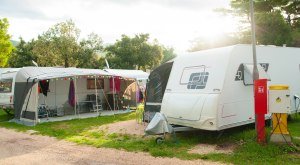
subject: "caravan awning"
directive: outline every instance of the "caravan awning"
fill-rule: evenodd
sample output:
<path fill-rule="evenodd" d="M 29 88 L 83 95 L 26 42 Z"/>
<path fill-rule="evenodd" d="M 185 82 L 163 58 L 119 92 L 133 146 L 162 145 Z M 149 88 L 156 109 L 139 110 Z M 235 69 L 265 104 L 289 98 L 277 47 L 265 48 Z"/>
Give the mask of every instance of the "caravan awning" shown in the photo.
<path fill-rule="evenodd" d="M 94 76 L 109 75 L 113 75 L 109 73 L 99 69 L 89 69 L 69 68 L 65 68 L 45 67 L 23 67 L 25 68 L 21 68 L 16 77 L 16 82 L 25 82 L 28 80 L 40 80 L 58 78 L 68 77 L 81 76 L 90 76 L 88 75 Z"/>
<path fill-rule="evenodd" d="M 105 69 L 106 72 L 114 76 L 119 76 L 125 78 L 137 79 L 138 80 L 148 79 L 149 74 L 140 70 L 131 70 L 115 69 Z"/>

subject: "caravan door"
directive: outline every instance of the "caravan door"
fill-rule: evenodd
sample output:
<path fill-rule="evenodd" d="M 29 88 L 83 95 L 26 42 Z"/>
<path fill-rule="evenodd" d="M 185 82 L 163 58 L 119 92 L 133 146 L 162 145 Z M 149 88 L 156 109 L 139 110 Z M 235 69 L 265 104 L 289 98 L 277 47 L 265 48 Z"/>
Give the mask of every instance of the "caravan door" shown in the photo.
<path fill-rule="evenodd" d="M 193 95 L 181 93 L 167 93 L 166 91 L 164 101 L 163 107 L 165 104 L 164 114 L 171 118 L 181 119 L 188 120 L 196 121 L 200 120 L 202 109 L 206 99 L 207 95 L 205 94 L 193 94 Z"/>

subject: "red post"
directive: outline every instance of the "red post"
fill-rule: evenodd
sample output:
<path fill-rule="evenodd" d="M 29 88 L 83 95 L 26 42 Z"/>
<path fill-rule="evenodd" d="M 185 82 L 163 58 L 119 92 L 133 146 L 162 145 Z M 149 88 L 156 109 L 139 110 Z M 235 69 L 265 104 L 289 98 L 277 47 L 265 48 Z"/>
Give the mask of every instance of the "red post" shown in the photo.
<path fill-rule="evenodd" d="M 254 94 L 255 112 L 255 121 L 257 136 L 257 142 L 260 143 L 264 143 L 266 142 L 265 131 L 265 114 L 267 114 L 267 79 L 259 79 L 254 81 L 254 90 L 255 88 Z"/>

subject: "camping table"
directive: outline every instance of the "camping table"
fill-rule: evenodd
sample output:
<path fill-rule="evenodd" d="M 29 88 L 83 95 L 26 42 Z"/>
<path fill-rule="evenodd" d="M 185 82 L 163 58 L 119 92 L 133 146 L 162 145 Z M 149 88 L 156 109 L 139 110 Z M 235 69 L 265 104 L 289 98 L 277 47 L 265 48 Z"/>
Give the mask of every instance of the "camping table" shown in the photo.
<path fill-rule="evenodd" d="M 79 101 L 78 104 L 79 110 L 77 111 L 82 112 L 83 108 L 84 105 L 88 105 L 88 104 L 92 105 L 93 101 Z"/>

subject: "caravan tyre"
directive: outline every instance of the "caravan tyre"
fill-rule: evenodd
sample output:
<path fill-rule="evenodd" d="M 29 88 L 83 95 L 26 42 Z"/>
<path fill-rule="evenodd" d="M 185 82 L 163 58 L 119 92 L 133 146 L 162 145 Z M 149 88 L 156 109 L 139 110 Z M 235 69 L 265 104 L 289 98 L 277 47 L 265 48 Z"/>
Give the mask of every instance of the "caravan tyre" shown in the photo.
<path fill-rule="evenodd" d="M 164 138 L 162 137 L 157 137 L 155 141 L 156 141 L 156 144 L 162 144 L 164 142 Z"/>

